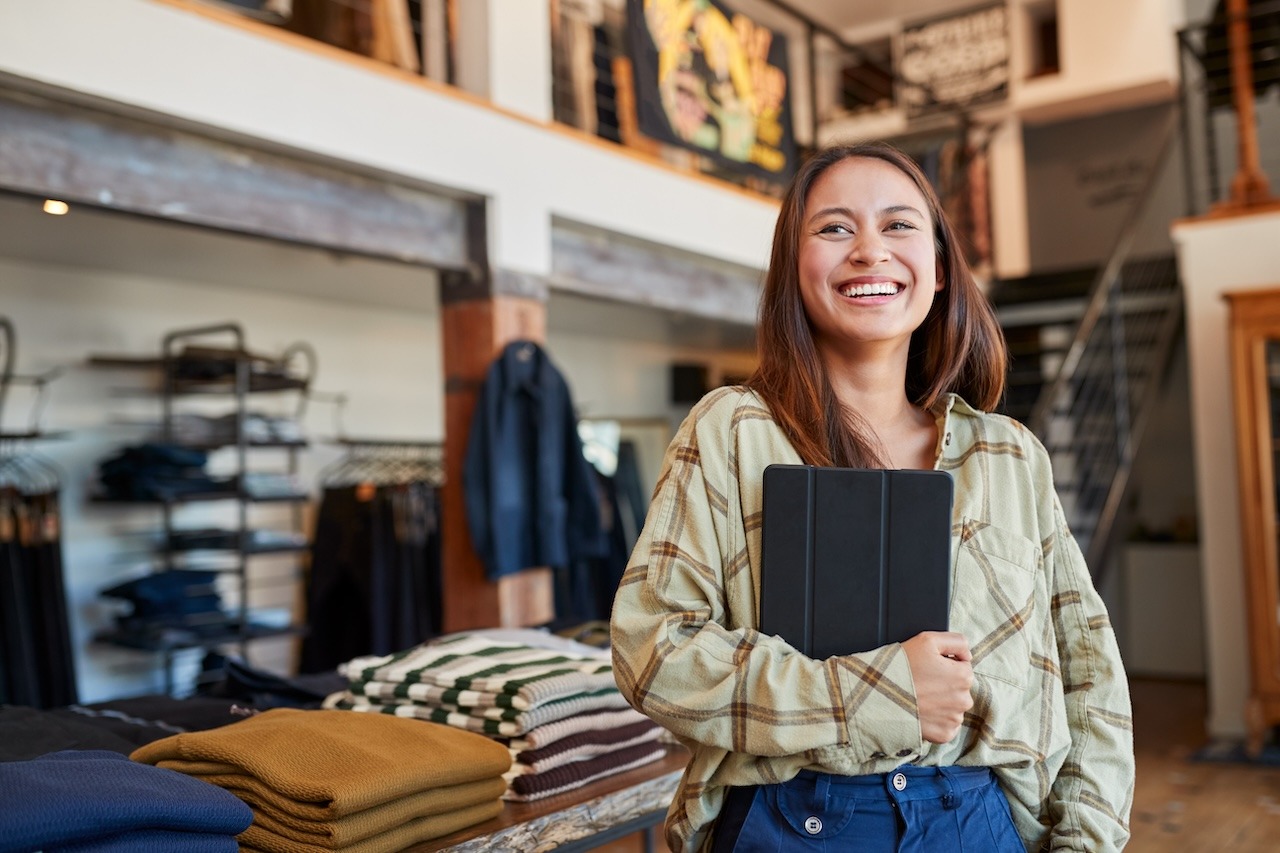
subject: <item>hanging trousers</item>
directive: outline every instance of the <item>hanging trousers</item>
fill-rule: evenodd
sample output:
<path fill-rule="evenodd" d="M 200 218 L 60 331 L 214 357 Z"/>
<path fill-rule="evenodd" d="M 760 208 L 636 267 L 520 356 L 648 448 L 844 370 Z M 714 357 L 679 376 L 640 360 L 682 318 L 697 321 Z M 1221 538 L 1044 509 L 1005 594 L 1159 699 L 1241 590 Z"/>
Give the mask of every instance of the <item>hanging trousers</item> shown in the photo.
<path fill-rule="evenodd" d="M 922 767 L 906 765 L 890 773 L 848 777 L 805 770 L 787 783 L 732 788 L 714 830 L 712 853 L 954 853 L 1025 853 L 1025 847 L 1013 824 L 1007 800 L 990 768 Z"/>

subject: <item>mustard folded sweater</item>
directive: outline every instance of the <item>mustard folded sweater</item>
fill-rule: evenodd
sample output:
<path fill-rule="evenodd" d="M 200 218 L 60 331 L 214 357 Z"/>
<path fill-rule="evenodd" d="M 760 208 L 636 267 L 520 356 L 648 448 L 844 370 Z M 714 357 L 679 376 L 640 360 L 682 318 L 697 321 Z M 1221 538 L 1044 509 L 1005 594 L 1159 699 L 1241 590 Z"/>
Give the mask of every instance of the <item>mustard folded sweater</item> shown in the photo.
<path fill-rule="evenodd" d="M 307 843 L 272 832 L 259 825 L 257 821 L 237 837 L 241 851 L 256 850 L 268 853 L 388 853 L 402 850 L 415 844 L 437 838 L 495 817 L 502 811 L 503 801 L 495 800 L 448 812 L 415 819 L 387 831 L 347 845 L 339 845 Z"/>
<path fill-rule="evenodd" d="M 179 734 L 144 745 L 132 753 L 131 759 L 201 776 L 220 773 L 251 777 L 287 800 L 303 806 L 311 819 L 325 821 L 351 815 L 419 793 L 497 777 L 510 768 L 511 756 L 507 748 L 487 737 L 444 725 L 384 715 L 340 711 L 279 708 L 268 710 L 236 723 L 211 730 Z"/>
<path fill-rule="evenodd" d="M 326 819 L 317 815 L 313 804 L 300 804 L 282 797 L 252 778 L 244 776 L 192 774 L 196 778 L 225 789 L 250 806 L 253 812 L 253 829 L 266 831 L 285 839 L 326 848 L 344 848 L 414 823 L 418 832 L 442 822 L 448 823 L 479 806 L 489 809 L 500 800 L 507 787 L 506 779 L 498 777 L 430 790 L 410 795 L 339 818 Z M 454 826 L 439 835 L 454 831 Z M 486 813 L 482 820 L 494 815 Z M 440 818 L 426 822 L 425 818 Z"/>

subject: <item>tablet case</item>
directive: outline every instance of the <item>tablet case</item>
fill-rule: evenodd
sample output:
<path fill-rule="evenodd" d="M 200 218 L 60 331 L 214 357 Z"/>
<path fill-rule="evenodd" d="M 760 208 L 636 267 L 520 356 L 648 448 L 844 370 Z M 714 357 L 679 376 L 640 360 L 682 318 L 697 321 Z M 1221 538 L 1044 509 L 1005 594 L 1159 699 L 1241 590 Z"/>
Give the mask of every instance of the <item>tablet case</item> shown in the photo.
<path fill-rule="evenodd" d="M 871 650 L 892 642 L 901 642 L 925 630 L 947 630 L 950 595 L 950 551 L 953 480 L 942 471 L 832 468 L 801 465 L 770 465 L 764 471 L 760 631 L 780 637 L 813 659 Z"/>

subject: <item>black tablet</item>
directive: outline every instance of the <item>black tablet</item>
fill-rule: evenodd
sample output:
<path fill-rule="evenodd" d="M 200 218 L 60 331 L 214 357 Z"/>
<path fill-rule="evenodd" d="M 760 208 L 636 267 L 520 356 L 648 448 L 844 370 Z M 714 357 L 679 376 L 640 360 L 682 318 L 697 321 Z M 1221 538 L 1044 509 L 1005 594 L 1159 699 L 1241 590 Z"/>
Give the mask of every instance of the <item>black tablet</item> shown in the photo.
<path fill-rule="evenodd" d="M 778 636 L 814 659 L 871 650 L 892 642 L 901 642 L 925 630 L 947 631 L 950 596 L 950 557 L 953 480 L 943 471 L 830 468 L 801 465 L 769 465 L 764 472 L 760 631 Z"/>

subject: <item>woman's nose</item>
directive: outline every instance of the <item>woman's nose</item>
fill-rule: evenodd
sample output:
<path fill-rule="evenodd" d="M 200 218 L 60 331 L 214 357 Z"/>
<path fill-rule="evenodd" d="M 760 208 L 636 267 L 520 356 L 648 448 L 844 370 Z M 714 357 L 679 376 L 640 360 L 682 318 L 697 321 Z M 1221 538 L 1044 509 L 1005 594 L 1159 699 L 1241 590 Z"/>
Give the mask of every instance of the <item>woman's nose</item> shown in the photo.
<path fill-rule="evenodd" d="M 886 244 L 879 233 L 872 230 L 864 230 L 855 237 L 851 246 L 849 256 L 853 262 L 868 265 L 872 265 L 888 259 L 889 255 Z"/>

